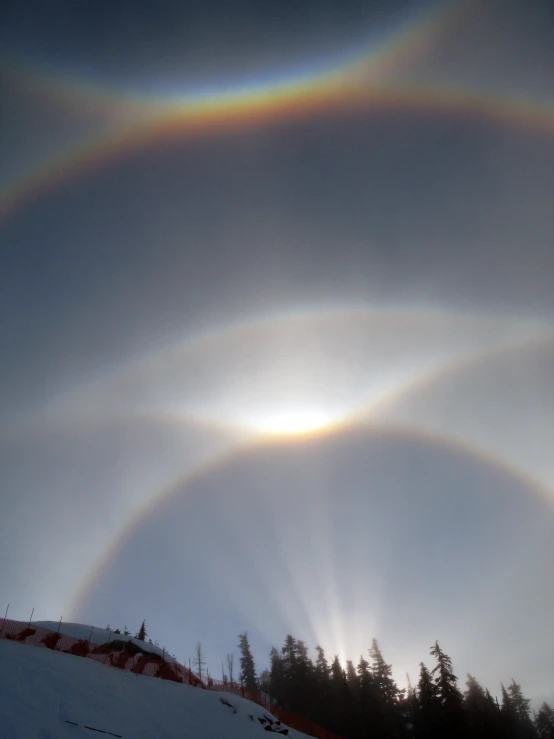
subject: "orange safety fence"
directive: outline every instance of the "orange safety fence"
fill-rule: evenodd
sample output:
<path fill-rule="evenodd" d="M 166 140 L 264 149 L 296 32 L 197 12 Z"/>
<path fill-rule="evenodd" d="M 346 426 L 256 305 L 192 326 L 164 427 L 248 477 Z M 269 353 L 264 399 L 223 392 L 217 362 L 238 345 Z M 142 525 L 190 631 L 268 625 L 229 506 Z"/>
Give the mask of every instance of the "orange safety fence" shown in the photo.
<path fill-rule="evenodd" d="M 250 691 L 235 683 L 209 678 L 207 684 L 193 672 L 176 661 L 167 661 L 161 655 L 158 657 L 115 650 L 106 644 L 97 644 L 89 640 L 75 638 L 24 622 L 4 619 L 0 627 L 0 638 L 42 648 L 47 648 L 64 653 L 87 658 L 106 665 L 146 676 L 155 677 L 218 691 L 234 693 L 254 702 L 263 707 L 285 725 L 319 739 L 341 739 L 343 738 L 321 727 L 314 722 L 303 717 L 287 713 L 272 703 L 269 695 L 256 691 Z M 122 635 L 114 634 L 114 641 Z"/>
<path fill-rule="evenodd" d="M 81 639 L 58 633 L 45 628 L 22 622 L 6 619 L 0 627 L 0 638 L 38 647 L 49 648 L 60 652 L 91 659 L 97 662 L 147 676 L 158 677 L 196 686 L 205 687 L 200 678 L 187 668 L 175 661 L 168 662 L 161 656 L 141 655 L 128 652 L 117 651 L 104 644 L 97 644 L 92 641 Z M 114 641 L 121 635 L 114 634 Z"/>

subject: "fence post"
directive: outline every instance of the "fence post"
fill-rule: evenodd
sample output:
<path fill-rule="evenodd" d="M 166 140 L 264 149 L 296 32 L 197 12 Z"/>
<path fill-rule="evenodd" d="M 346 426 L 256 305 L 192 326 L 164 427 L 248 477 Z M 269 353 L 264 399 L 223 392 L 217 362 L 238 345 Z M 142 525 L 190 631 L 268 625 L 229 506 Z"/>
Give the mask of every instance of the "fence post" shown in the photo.
<path fill-rule="evenodd" d="M 9 606 L 9 602 L 7 607 L 4 618 L 0 632 L 0 640 L 2 637 L 4 628 L 7 617 Z"/>

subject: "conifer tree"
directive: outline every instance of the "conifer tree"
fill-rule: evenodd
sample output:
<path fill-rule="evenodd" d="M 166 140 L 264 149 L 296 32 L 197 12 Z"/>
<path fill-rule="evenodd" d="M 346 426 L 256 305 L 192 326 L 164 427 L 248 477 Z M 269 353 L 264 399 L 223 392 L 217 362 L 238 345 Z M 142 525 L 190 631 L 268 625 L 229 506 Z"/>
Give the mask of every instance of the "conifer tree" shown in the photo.
<path fill-rule="evenodd" d="M 405 724 L 408 730 L 409 735 L 412 736 L 415 732 L 415 718 L 417 710 L 417 696 L 416 691 L 411 682 L 408 672 L 406 675 L 407 688 L 404 696 L 401 702 L 401 711 L 405 720 Z"/>
<path fill-rule="evenodd" d="M 435 657 L 437 661 L 437 665 L 432 671 L 437 689 L 437 694 L 443 705 L 452 706 L 461 706 L 463 698 L 461 693 L 456 686 L 457 678 L 452 671 L 452 662 L 449 656 L 444 653 L 437 641 L 431 648 L 430 654 Z"/>
<path fill-rule="evenodd" d="M 260 691 L 268 695 L 271 695 L 271 681 L 270 672 L 267 668 L 260 673 L 259 680 L 259 687 Z"/>
<path fill-rule="evenodd" d="M 534 733 L 534 728 L 530 716 L 530 699 L 524 698 L 521 687 L 512 678 L 512 682 L 508 689 L 512 710 L 516 717 L 517 731 L 518 736 L 524 739 L 533 739 Z"/>
<path fill-rule="evenodd" d="M 466 684 L 467 689 L 464 693 L 464 698 L 466 709 L 469 729 L 472 737 L 476 739 L 487 739 L 494 736 L 500 731 L 499 718 L 499 714 L 497 706 L 489 692 L 482 687 L 473 675 L 468 674 Z"/>
<path fill-rule="evenodd" d="M 240 664 L 241 670 L 241 680 L 244 686 L 248 690 L 257 690 L 257 683 L 255 666 L 248 638 L 247 632 L 244 633 L 239 635 Z"/>
<path fill-rule="evenodd" d="M 293 710 L 302 715 L 309 717 L 313 717 L 313 708 L 314 686 L 315 682 L 314 677 L 314 667 L 309 657 L 307 648 L 305 644 L 302 640 L 297 640 L 295 645 L 294 654 L 294 661 L 291 684 L 292 692 L 292 702 Z"/>
<path fill-rule="evenodd" d="M 385 705 L 390 707 L 396 703 L 399 691 L 397 686 L 392 676 L 392 666 L 387 664 L 384 659 L 380 650 L 377 639 L 373 639 L 371 648 L 369 654 L 372 660 L 371 671 L 375 688 L 380 701 Z"/>
<path fill-rule="evenodd" d="M 429 670 L 424 663 L 420 663 L 420 672 L 417 689 L 417 706 L 414 718 L 415 734 L 418 739 L 433 739 L 440 736 L 441 728 L 440 729 L 441 710 L 440 701 L 437 692 L 437 688 Z"/>
<path fill-rule="evenodd" d="M 288 705 L 286 691 L 286 681 L 283 660 L 277 649 L 273 646 L 270 653 L 270 675 L 271 693 L 272 697 L 282 709 L 288 710 Z"/>
<path fill-rule="evenodd" d="M 431 648 L 430 653 L 437 661 L 437 665 L 432 671 L 437 692 L 437 696 L 441 704 L 441 723 L 443 731 L 452 738 L 464 736 L 466 732 L 466 716 L 464 708 L 463 697 L 456 684 L 458 679 L 454 674 L 451 659 L 441 648 L 437 640 Z"/>
<path fill-rule="evenodd" d="M 543 702 L 535 719 L 535 729 L 539 739 L 554 739 L 554 711 L 547 702 Z"/>
<path fill-rule="evenodd" d="M 136 638 L 142 641 L 146 641 L 147 633 L 145 627 L 145 620 L 143 620 L 142 624 L 138 632 L 135 637 Z"/>
<path fill-rule="evenodd" d="M 330 674 L 330 669 L 325 654 L 324 650 L 319 644 L 316 648 L 317 657 L 315 665 L 315 672 L 319 682 L 323 685 L 326 685 L 328 682 Z"/>
<path fill-rule="evenodd" d="M 350 733 L 352 720 L 353 708 L 352 698 L 347 681 L 346 673 L 341 664 L 338 655 L 335 655 L 331 665 L 331 677 L 330 681 L 331 695 L 331 728 L 338 733 Z"/>
<path fill-rule="evenodd" d="M 386 663 L 380 650 L 377 639 L 373 639 L 369 654 L 372 660 L 371 667 L 372 682 L 375 695 L 375 706 L 374 713 L 375 731 L 384 736 L 395 736 L 399 734 L 403 723 L 403 719 L 399 703 L 399 690 L 392 676 L 392 666 Z"/>
<path fill-rule="evenodd" d="M 358 686 L 358 676 L 355 668 L 351 660 L 346 660 L 346 676 L 349 686 L 352 691 L 356 691 Z"/>
<path fill-rule="evenodd" d="M 370 736 L 375 735 L 379 722 L 377 717 L 380 713 L 377 694 L 375 689 L 373 677 L 371 672 L 369 662 L 361 655 L 357 666 L 358 684 L 357 698 L 358 704 L 358 735 L 363 736 Z"/>
<path fill-rule="evenodd" d="M 323 649 L 319 644 L 316 648 L 317 657 L 314 667 L 315 701 L 315 716 L 319 716 L 322 723 L 328 725 L 330 709 L 330 668 Z"/>
<path fill-rule="evenodd" d="M 369 696 L 373 683 L 372 675 L 371 674 L 368 661 L 364 659 L 363 655 L 361 655 L 357 666 L 357 670 L 359 689 L 360 697 L 368 699 L 363 702 L 368 702 Z"/>

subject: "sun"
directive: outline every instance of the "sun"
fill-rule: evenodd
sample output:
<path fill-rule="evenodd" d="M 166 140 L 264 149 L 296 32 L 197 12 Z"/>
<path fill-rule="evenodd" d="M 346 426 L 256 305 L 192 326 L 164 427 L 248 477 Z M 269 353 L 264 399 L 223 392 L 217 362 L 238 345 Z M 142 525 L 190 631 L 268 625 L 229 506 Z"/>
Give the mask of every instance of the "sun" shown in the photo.
<path fill-rule="evenodd" d="M 323 430 L 331 425 L 334 420 L 331 415 L 322 410 L 294 407 L 266 413 L 251 421 L 250 425 L 259 433 L 278 436 L 292 436 L 305 435 Z"/>

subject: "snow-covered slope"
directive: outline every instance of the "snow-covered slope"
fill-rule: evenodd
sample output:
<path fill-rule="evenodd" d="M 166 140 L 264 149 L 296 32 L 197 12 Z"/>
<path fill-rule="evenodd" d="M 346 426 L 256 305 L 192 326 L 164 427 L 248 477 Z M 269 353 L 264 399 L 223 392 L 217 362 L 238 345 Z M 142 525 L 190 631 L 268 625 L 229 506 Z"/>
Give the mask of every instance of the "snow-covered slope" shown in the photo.
<path fill-rule="evenodd" d="M 35 621 L 30 625 L 48 629 L 78 639 L 89 641 L 94 644 L 103 644 L 115 640 L 132 642 L 139 646 L 143 646 L 148 652 L 161 655 L 168 661 L 173 661 L 167 651 L 148 642 L 143 642 L 131 636 L 126 636 L 122 634 L 117 634 L 110 630 L 77 623 L 61 623 L 49 621 Z"/>
<path fill-rule="evenodd" d="M 96 663 L 91 660 L 32 646 L 0 640 L 0 739 L 81 739 L 85 737 L 110 737 L 110 733 L 128 739 L 261 739 L 269 735 L 260 719 L 271 715 L 258 705 L 234 695 L 209 691 L 155 678 L 146 677 Z M 307 736 L 290 728 L 287 736 L 299 739 Z"/>

